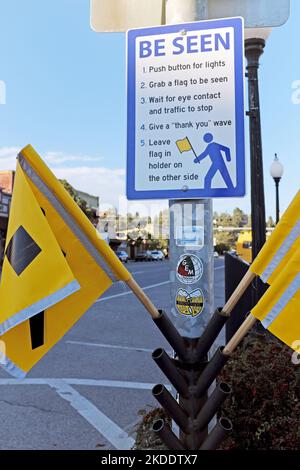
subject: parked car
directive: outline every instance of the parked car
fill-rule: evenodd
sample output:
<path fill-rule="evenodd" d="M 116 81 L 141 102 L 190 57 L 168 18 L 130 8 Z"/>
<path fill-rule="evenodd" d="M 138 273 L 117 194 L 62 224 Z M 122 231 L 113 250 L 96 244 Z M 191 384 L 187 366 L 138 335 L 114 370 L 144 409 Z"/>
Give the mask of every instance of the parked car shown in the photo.
<path fill-rule="evenodd" d="M 219 257 L 219 253 L 216 251 L 215 250 L 213 255 L 216 259 L 217 258 Z"/>
<path fill-rule="evenodd" d="M 135 261 L 137 262 L 138 261 L 144 261 L 149 260 L 149 256 L 147 252 L 146 251 L 142 251 L 138 253 L 137 253 L 135 257 Z"/>
<path fill-rule="evenodd" d="M 163 255 L 162 251 L 158 250 L 154 250 L 152 251 L 151 252 L 151 256 L 152 260 L 159 261 L 157 260 L 161 260 L 161 262 L 164 258 L 164 253 Z"/>
<path fill-rule="evenodd" d="M 124 251 L 117 251 L 116 254 L 118 256 L 119 260 L 125 263 L 127 263 L 129 257 L 127 253 Z"/>

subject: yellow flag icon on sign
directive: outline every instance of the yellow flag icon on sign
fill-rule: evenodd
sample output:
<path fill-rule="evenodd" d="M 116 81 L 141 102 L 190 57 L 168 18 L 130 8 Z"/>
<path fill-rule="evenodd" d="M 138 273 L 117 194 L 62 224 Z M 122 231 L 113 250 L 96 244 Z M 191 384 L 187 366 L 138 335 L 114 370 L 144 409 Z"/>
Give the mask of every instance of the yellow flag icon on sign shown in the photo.
<path fill-rule="evenodd" d="M 193 150 L 192 146 L 188 138 L 187 137 L 181 140 L 178 140 L 177 139 L 176 144 L 180 153 L 186 152 L 192 150 Z"/>
<path fill-rule="evenodd" d="M 276 277 L 264 295 L 257 304 L 251 311 L 252 315 L 261 321 L 264 327 L 268 329 L 282 341 L 292 348 L 298 351 L 300 336 L 300 323 L 299 319 L 300 303 L 300 246 L 290 259 L 283 270 Z"/>
<path fill-rule="evenodd" d="M 16 174 L 14 190 L 10 214 L 0 288 L 0 334 L 4 333 L 11 328 L 51 306 L 78 290 L 80 287 L 71 270 L 51 229 L 33 193 L 19 164 L 18 163 Z"/>
<path fill-rule="evenodd" d="M 262 280 L 266 283 L 272 284 L 276 277 L 280 274 L 299 247 L 300 245 L 300 190 L 298 192 L 286 211 L 282 216 L 271 235 L 255 259 L 250 267 L 251 272 L 260 276 Z"/>
<path fill-rule="evenodd" d="M 40 158 L 30 145 L 20 152 L 18 159 L 19 166 L 18 173 L 22 175 L 38 210 L 38 214 L 43 217 L 36 220 L 36 233 L 32 231 L 31 225 L 25 227 L 34 241 L 40 226 L 38 221 L 43 221 L 50 228 L 55 239 L 62 259 L 69 267 L 70 282 L 76 280 L 81 288 L 51 306 L 45 305 L 44 310 L 30 319 L 26 320 L 4 333 L 0 339 L 5 343 L 6 353 L 6 359 L 2 365 L 11 374 L 18 377 L 24 377 L 29 370 L 51 349 L 97 299 L 116 280 L 127 281 L 131 279 L 131 275 L 122 264 L 107 244 L 100 237 L 96 230 L 71 197 Z M 51 277 L 56 275 L 53 271 L 48 271 L 48 262 L 43 267 L 45 274 L 45 278 L 28 275 L 28 285 L 32 290 L 39 289 L 40 283 L 51 283 Z M 6 268 L 3 272 L 2 281 L 4 287 L 6 279 L 12 267 L 6 259 Z M 14 204 L 11 209 L 11 219 L 16 218 L 20 212 L 21 206 Z M 33 220 L 32 206 L 24 200 L 27 212 Z M 38 254 L 32 263 L 37 264 L 43 260 L 42 256 Z M 30 308 L 24 286 L 23 302 Z M 12 308 L 8 297 L 5 306 L 6 310 Z M 15 186 L 14 197 L 17 202 L 16 195 L 19 187 Z M 17 280 L 21 286 L 22 274 Z M 13 235 L 13 228 L 8 235 Z M 11 299 L 12 305 L 15 300 Z M 40 239 L 36 240 L 41 243 Z"/>

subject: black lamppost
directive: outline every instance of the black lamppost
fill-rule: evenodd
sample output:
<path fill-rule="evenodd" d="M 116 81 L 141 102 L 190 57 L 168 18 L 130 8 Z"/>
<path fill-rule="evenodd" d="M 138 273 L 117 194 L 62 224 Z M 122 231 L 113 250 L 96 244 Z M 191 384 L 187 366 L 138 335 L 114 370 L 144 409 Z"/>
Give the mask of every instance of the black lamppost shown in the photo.
<path fill-rule="evenodd" d="M 266 240 L 266 228 L 265 205 L 264 191 L 263 168 L 262 147 L 260 107 L 258 79 L 259 57 L 263 54 L 265 45 L 265 39 L 268 37 L 270 30 L 266 28 L 259 30 L 246 29 L 245 52 L 247 63 L 248 90 L 249 110 L 247 114 L 249 117 L 250 143 L 251 175 L 251 206 L 252 228 L 252 260 L 256 257 Z"/>
<path fill-rule="evenodd" d="M 279 185 L 281 178 L 283 174 L 283 166 L 280 162 L 276 153 L 275 152 L 275 157 L 273 162 L 270 168 L 270 173 L 273 178 L 275 183 L 276 199 L 276 225 L 279 221 L 280 216 L 279 201 Z"/>
<path fill-rule="evenodd" d="M 249 110 L 247 114 L 249 118 L 250 150 L 251 182 L 251 203 L 252 237 L 252 260 L 256 257 L 266 240 L 266 226 L 265 205 L 264 188 L 263 167 L 262 144 L 261 127 L 260 106 L 258 76 L 259 60 L 264 51 L 265 42 L 271 30 L 265 27 L 264 29 L 247 29 L 245 32 L 245 54 L 247 61 L 248 92 Z M 256 304 L 265 291 L 265 287 L 258 277 L 252 282 L 252 304 Z"/>

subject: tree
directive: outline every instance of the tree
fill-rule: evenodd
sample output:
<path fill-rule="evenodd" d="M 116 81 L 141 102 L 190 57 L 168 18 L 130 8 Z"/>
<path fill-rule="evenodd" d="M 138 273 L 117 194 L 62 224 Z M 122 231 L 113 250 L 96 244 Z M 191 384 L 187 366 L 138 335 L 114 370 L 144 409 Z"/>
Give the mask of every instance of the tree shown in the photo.
<path fill-rule="evenodd" d="M 226 213 L 221 213 L 218 218 L 217 221 L 217 225 L 225 227 L 231 226 L 232 224 L 232 218 L 230 214 Z"/>
<path fill-rule="evenodd" d="M 267 223 L 267 227 L 275 227 L 275 223 L 272 217 L 273 216 L 269 216 Z"/>
<path fill-rule="evenodd" d="M 239 208 L 235 208 L 233 211 L 232 221 L 232 225 L 235 227 L 240 227 L 244 226 L 247 222 L 248 220 L 248 216 Z"/>

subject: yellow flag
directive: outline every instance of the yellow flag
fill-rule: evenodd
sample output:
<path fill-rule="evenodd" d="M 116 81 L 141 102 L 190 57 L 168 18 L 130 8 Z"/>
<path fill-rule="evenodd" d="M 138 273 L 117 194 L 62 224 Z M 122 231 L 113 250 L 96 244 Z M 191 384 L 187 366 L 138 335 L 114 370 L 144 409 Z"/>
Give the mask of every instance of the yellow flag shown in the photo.
<path fill-rule="evenodd" d="M 36 152 L 30 144 L 22 150 L 18 157 L 21 166 L 28 177 L 35 192 L 43 194 L 48 201 L 56 208 L 56 211 L 68 220 L 68 225 L 72 226 L 78 237 L 93 253 L 99 264 L 102 264 L 103 269 L 110 271 L 110 275 L 117 280 L 128 281 L 132 276 L 105 241 L 101 237 L 98 232 L 69 194 Z"/>
<path fill-rule="evenodd" d="M 0 334 L 4 333 L 13 327 L 55 304 L 80 288 L 46 219 L 33 193 L 19 164 L 18 163 L 16 174 L 8 228 L 0 289 Z"/>
<path fill-rule="evenodd" d="M 181 140 L 177 140 L 176 143 L 177 146 L 180 153 L 186 152 L 192 150 L 192 147 L 190 142 L 188 138 L 187 137 Z"/>
<path fill-rule="evenodd" d="M 263 326 L 269 330 L 282 341 L 295 350 L 299 350 L 300 330 L 299 311 L 300 313 L 300 246 L 289 260 L 284 269 L 279 273 L 263 296 L 251 312 L 254 316 L 262 322 Z"/>
<path fill-rule="evenodd" d="M 27 373 L 75 323 L 103 292 L 108 289 L 114 280 L 121 280 L 126 281 L 131 279 L 131 275 L 122 264 L 107 244 L 100 237 L 96 230 L 67 192 L 40 158 L 31 146 L 27 146 L 18 156 L 18 162 L 43 220 L 51 230 L 58 246 L 62 256 L 80 287 L 77 291 L 50 307 L 45 306 L 41 314 L 37 314 L 29 320 L 24 321 L 3 334 L 0 339 L 4 342 L 6 351 L 6 358 L 4 366 L 8 372 L 17 377 L 24 377 Z M 43 268 L 46 272 L 45 280 L 33 273 L 28 282 L 32 290 L 38 289 L 41 283 L 51 282 L 51 277 L 56 275 L 53 271 L 48 271 L 48 263 Z M 28 233 L 32 234 L 33 240 L 41 227 L 37 222 L 34 234 L 28 226 Z M 38 255 L 34 261 L 36 264 L 43 259 Z M 2 282 L 5 283 L 6 272 L 3 272 Z M 31 209 L 31 205 L 27 204 L 28 213 Z M 27 302 L 26 297 L 22 301 Z"/>
<path fill-rule="evenodd" d="M 265 283 L 272 284 L 278 274 L 280 274 L 285 267 L 287 263 L 296 251 L 300 244 L 300 192 L 299 190 L 295 197 L 281 218 L 276 227 L 255 259 L 250 267 L 250 269 L 253 273 L 258 275 Z"/>

